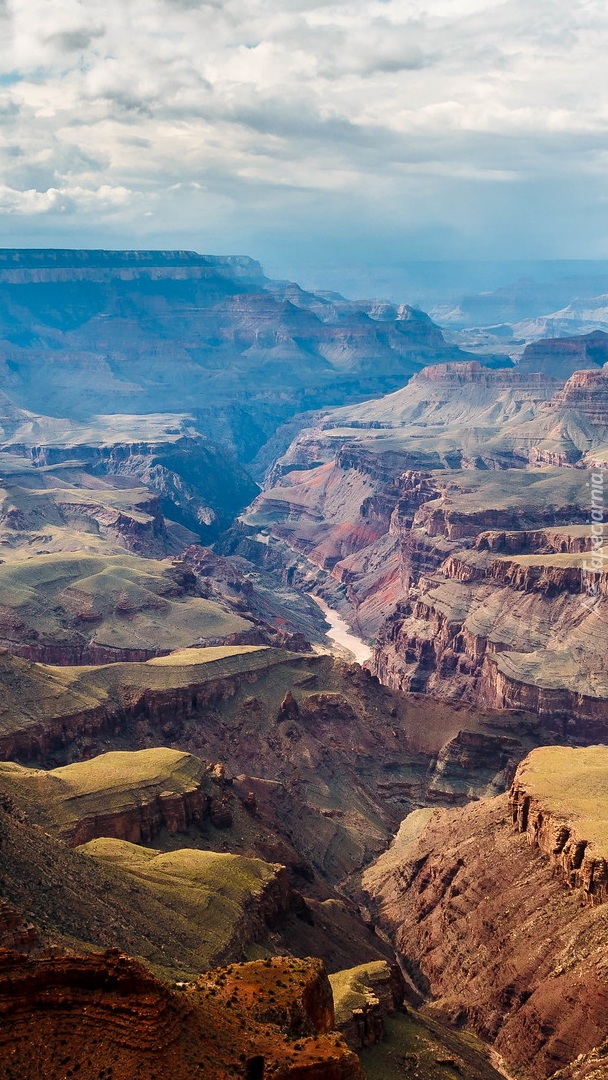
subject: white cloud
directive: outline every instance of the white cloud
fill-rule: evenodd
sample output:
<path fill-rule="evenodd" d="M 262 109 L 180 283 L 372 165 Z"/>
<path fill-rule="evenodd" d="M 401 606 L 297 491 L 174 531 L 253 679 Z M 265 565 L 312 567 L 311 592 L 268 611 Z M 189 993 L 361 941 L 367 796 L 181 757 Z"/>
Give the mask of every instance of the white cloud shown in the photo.
<path fill-rule="evenodd" d="M 184 209 L 177 213 L 174 192 L 178 184 L 194 215 L 229 216 L 234 230 L 254 213 L 262 229 L 265 212 L 276 225 L 276 192 L 287 229 L 303 215 L 303 192 L 322 216 L 326 192 L 356 195 L 359 213 L 437 226 L 445 223 L 445 194 L 452 191 L 456 226 L 471 229 L 463 184 L 475 205 L 480 189 L 501 191 L 483 199 L 501 200 L 506 185 L 596 184 L 607 146 L 608 10 L 603 0 L 363 0 L 338 3 L 315 0 L 113 0 L 14 0 L 2 27 L 3 70 L 12 74 L 0 83 L 0 208 L 7 214 L 58 216 L 60 230 L 68 217 L 77 229 L 81 214 L 121 216 L 126 231 L 137 230 L 139 218 L 160 215 L 165 232 L 183 226 Z M 594 188 L 589 197 L 599 206 L 600 194 Z"/>

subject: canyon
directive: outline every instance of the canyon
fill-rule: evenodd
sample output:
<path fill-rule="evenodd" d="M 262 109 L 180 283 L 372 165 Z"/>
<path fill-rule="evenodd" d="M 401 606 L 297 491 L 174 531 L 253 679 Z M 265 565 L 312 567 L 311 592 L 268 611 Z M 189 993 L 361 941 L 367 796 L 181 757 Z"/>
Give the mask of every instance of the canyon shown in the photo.
<path fill-rule="evenodd" d="M 608 701 L 605 545 L 594 538 L 608 456 L 608 336 L 598 327 L 565 338 L 531 332 L 512 349 L 525 320 L 542 319 L 547 290 L 525 300 L 525 288 L 465 301 L 444 331 L 415 306 L 346 298 L 267 278 L 255 260 L 184 252 L 0 251 L 0 1062 L 13 1080 L 191 1077 L 296 1080 L 496 1079 L 505 1072 L 529 1080 L 601 1078 L 605 1054 L 606 760 Z M 512 325 L 471 329 L 468 316 L 502 306 Z"/>
<path fill-rule="evenodd" d="M 402 390 L 377 401 L 327 412 L 314 427 L 302 431 L 270 474 L 267 487 L 221 542 L 223 552 L 240 554 L 323 596 L 375 650 L 371 669 L 392 687 L 502 708 L 526 708 L 544 718 L 559 735 L 602 738 L 608 689 L 605 665 L 604 570 L 591 567 L 592 538 L 590 525 L 592 477 L 601 490 L 608 434 L 608 377 L 605 369 L 575 372 L 566 382 L 518 369 L 491 371 L 473 363 L 425 368 Z M 598 603 L 588 603 L 590 585 Z"/>
<path fill-rule="evenodd" d="M 15 1032 L 10 1042 L 0 1041 L 0 1057 L 7 1080 L 38 1074 L 54 1080 L 77 1074 L 88 1080 L 109 1076 L 119 1079 L 169 1075 L 177 1080 L 214 1075 L 220 1080 L 237 1075 L 253 1080 L 262 1070 L 286 1080 L 362 1080 L 357 1057 L 333 1031 L 333 1009 L 328 978 L 317 961 L 286 961 L 266 967 L 258 962 L 221 968 L 180 991 L 168 989 L 141 965 L 114 949 L 98 955 L 32 959 L 6 951 L 0 958 L 0 1008 L 5 1028 L 9 1022 Z"/>
<path fill-rule="evenodd" d="M 604 1041 L 606 999 L 605 808 L 606 746 L 595 746 L 590 750 L 562 747 L 537 748 L 518 768 L 510 793 L 454 810 L 419 811 L 404 821 L 394 846 L 363 877 L 384 926 L 391 926 L 411 978 L 430 999 L 428 1010 L 459 1025 L 470 1024 L 503 1055 L 509 1067 L 541 1079 L 553 1074 L 579 1056 L 599 1061 L 594 1049 Z"/>

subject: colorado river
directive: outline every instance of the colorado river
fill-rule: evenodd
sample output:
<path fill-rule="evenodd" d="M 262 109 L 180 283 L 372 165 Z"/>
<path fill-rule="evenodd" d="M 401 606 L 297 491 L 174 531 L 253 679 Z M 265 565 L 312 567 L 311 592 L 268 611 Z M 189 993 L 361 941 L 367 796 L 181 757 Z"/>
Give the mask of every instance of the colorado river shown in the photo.
<path fill-rule="evenodd" d="M 322 610 L 326 619 L 330 624 L 330 628 L 327 632 L 326 636 L 342 649 L 348 651 L 359 664 L 364 664 L 371 658 L 372 650 L 364 641 L 353 634 L 347 623 L 338 612 L 328 606 L 324 600 L 317 596 L 309 594 L 311 598 Z"/>

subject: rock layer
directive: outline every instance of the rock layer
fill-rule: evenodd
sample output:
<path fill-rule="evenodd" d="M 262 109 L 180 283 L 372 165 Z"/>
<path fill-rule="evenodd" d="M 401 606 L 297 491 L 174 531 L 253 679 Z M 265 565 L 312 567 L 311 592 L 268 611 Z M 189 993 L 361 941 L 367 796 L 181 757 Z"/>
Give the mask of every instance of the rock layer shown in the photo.
<path fill-rule="evenodd" d="M 151 1080 L 161 1074 L 180 1080 L 199 1075 L 217 1080 L 236 1075 L 248 1080 L 267 1074 L 290 1080 L 362 1080 L 357 1058 L 332 1031 L 333 1013 L 328 979 L 319 961 L 274 961 L 268 970 L 261 964 L 238 965 L 215 972 L 182 991 L 169 990 L 143 966 L 114 949 L 102 955 L 61 957 L 28 961 L 24 956 L 4 951 L 0 959 L 0 1057 L 7 1080 L 63 1080 L 67 1072 L 92 1080 L 108 1074 L 117 1079 Z M 263 1012 L 260 1002 L 271 993 L 276 1002 Z"/>
<path fill-rule="evenodd" d="M 423 994 L 432 996 L 432 1012 L 460 1026 L 468 1024 L 496 1047 L 511 1068 L 541 1080 L 601 1043 L 608 1012 L 608 973 L 605 962 L 608 921 L 602 874 L 604 853 L 598 837 L 606 835 L 603 805 L 593 794 L 605 791 L 605 747 L 584 750 L 553 747 L 534 751 L 522 766 L 513 786 L 512 805 L 518 823 L 514 829 L 507 795 L 459 809 L 418 812 L 416 821 L 407 819 L 396 845 L 363 875 L 382 926 L 392 934 L 412 978 Z M 592 890 L 597 871 L 597 892 Z"/>

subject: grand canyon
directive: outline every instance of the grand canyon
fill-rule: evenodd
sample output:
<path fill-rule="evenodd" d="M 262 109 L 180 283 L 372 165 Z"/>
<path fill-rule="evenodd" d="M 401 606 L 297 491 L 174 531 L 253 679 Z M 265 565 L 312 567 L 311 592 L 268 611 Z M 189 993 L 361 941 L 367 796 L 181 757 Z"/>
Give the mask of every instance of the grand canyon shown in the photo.
<path fill-rule="evenodd" d="M 0 1065 L 6 1080 L 401 1080 L 604 1080 L 608 1075 L 608 546 L 603 537 L 608 460 L 608 275 L 602 272 L 512 285 L 435 303 L 428 315 L 414 304 L 354 299 L 267 277 L 253 258 L 181 251 L 5 248 L 0 253 Z"/>

